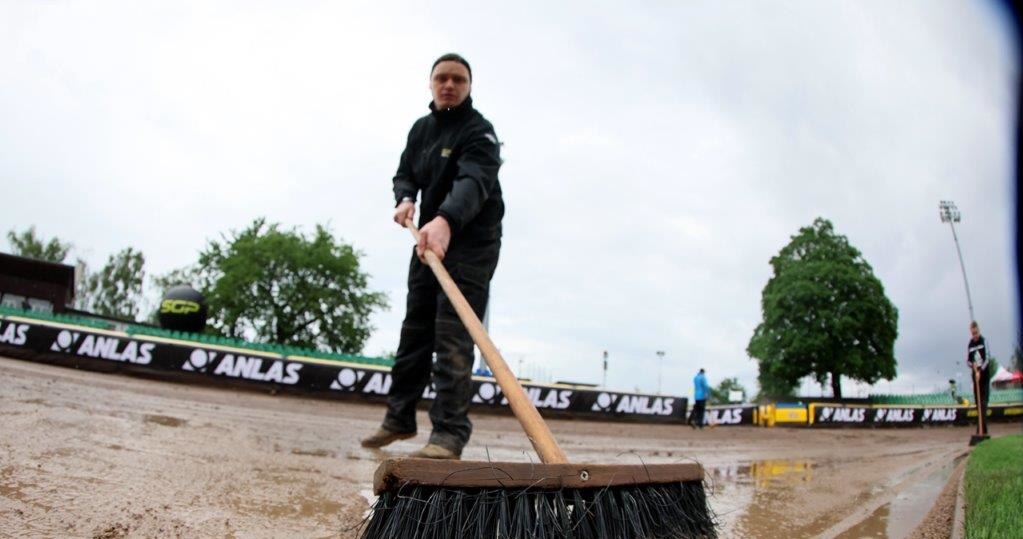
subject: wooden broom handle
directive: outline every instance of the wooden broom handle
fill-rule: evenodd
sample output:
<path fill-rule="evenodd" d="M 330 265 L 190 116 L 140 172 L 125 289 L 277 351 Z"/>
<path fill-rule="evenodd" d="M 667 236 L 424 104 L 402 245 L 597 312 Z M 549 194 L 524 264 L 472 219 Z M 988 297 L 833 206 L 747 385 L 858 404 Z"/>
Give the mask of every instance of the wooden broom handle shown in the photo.
<path fill-rule="evenodd" d="M 982 390 L 980 386 L 980 377 L 979 370 L 974 364 L 973 369 L 975 394 L 977 413 L 978 411 L 978 435 L 985 435 L 984 420 L 984 411 L 981 404 L 982 398 Z"/>
<path fill-rule="evenodd" d="M 547 425 L 541 417 L 487 333 L 479 319 L 447 271 L 439 257 L 432 251 L 426 248 L 424 257 L 472 338 L 480 350 L 515 415 L 542 462 L 546 464 L 568 464 L 567 458 L 557 443 Z M 419 239 L 418 229 L 410 219 L 404 223 L 418 243 Z"/>

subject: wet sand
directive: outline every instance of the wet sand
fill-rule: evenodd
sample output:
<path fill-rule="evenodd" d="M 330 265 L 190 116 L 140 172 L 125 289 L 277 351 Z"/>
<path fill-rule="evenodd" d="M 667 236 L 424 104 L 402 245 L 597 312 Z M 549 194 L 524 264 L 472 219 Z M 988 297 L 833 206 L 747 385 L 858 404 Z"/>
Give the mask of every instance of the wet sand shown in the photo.
<path fill-rule="evenodd" d="M 373 472 L 380 458 L 412 451 L 427 440 L 429 421 L 420 414 L 420 436 L 377 452 L 360 448 L 358 438 L 378 426 L 383 407 L 185 385 L 83 371 L 0 358 L 0 537 L 355 537 L 354 529 L 368 507 Z M 696 460 L 707 467 L 714 507 L 722 526 L 722 537 L 846 537 L 850 529 L 876 522 L 870 537 L 900 537 L 916 526 L 904 523 L 896 528 L 875 516 L 904 508 L 900 521 L 922 519 L 928 510 L 906 510 L 899 498 L 932 490 L 935 499 L 943 484 L 932 487 L 927 483 L 967 447 L 969 427 L 893 430 L 823 430 L 741 427 L 694 430 L 684 426 L 557 420 L 549 424 L 572 461 L 648 463 Z M 475 433 L 464 459 L 530 461 L 531 449 L 512 417 L 474 415 Z M 993 435 L 1020 431 L 1016 425 L 994 425 Z"/>

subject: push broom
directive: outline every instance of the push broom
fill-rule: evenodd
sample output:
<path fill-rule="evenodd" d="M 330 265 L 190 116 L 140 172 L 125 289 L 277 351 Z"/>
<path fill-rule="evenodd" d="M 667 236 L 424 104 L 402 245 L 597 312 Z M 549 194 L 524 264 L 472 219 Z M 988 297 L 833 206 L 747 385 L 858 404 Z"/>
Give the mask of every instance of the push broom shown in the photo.
<path fill-rule="evenodd" d="M 990 438 L 986 431 L 985 424 L 984 410 L 982 404 L 982 392 L 980 378 L 980 371 L 974 363 L 972 370 L 974 379 L 975 397 L 975 403 L 977 411 L 978 421 L 976 434 L 971 436 L 969 445 L 974 446 Z"/>
<path fill-rule="evenodd" d="M 705 497 L 703 467 L 694 463 L 650 464 L 571 464 L 436 254 L 427 249 L 424 257 L 486 361 L 511 408 L 542 463 L 480 462 L 401 458 L 386 459 L 376 470 L 373 489 L 378 498 L 362 528 L 362 539 L 462 538 L 481 539 L 571 538 L 576 539 L 625 539 L 716 538 L 715 525 Z M 410 219 L 406 223 L 418 243 L 419 233 Z"/>

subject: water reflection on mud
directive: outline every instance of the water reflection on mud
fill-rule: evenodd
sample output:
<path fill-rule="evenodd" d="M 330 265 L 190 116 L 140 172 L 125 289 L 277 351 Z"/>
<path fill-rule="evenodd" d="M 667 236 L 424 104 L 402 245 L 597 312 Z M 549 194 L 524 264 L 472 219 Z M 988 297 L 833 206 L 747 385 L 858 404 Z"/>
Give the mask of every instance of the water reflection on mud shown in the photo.
<path fill-rule="evenodd" d="M 721 536 L 742 539 L 787 537 L 791 538 L 816 537 L 827 531 L 829 536 L 836 531 L 832 528 L 847 514 L 848 507 L 835 513 L 800 510 L 814 498 L 807 493 L 844 488 L 841 484 L 822 488 L 830 483 L 837 467 L 850 465 L 837 461 L 797 459 L 793 460 L 765 460 L 718 467 L 707 467 L 707 473 L 712 505 L 721 526 Z M 907 487 L 889 502 L 878 507 L 853 526 L 837 535 L 835 539 L 856 539 L 865 538 L 896 539 L 906 537 L 921 522 L 950 476 L 954 462 L 939 467 L 925 478 Z M 855 495 L 855 505 L 863 506 L 881 492 L 873 491 Z M 818 502 L 827 505 L 826 499 Z"/>
<path fill-rule="evenodd" d="M 788 500 L 792 498 L 793 489 L 812 480 L 819 463 L 806 459 L 791 460 L 764 460 L 713 468 L 707 471 L 712 495 L 711 502 L 722 526 L 722 536 L 744 539 L 775 537 L 798 537 L 814 531 L 793 525 Z M 824 529 L 825 524 L 821 523 L 820 529 Z"/>
<path fill-rule="evenodd" d="M 809 481 L 813 476 L 814 462 L 806 459 L 799 460 L 770 460 L 756 461 L 749 463 L 713 468 L 710 472 L 713 481 L 726 481 L 741 484 L 750 484 L 759 489 L 770 488 L 774 486 Z"/>
<path fill-rule="evenodd" d="M 868 517 L 853 527 L 837 536 L 836 539 L 857 539 L 866 538 L 899 539 L 909 536 L 931 508 L 940 492 L 951 476 L 953 470 L 958 463 L 958 459 L 941 466 L 922 480 L 910 486 L 896 496 L 892 501 L 881 506 Z"/>

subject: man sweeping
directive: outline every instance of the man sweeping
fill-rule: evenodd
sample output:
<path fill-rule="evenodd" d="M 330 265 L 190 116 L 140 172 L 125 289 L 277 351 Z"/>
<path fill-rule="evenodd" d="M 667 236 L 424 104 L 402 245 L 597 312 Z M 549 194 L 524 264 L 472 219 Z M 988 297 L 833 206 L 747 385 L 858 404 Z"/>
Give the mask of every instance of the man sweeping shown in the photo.
<path fill-rule="evenodd" d="M 967 364 L 971 369 L 971 377 L 974 381 L 974 395 L 980 417 L 986 417 L 990 390 L 990 380 L 991 376 L 986 348 L 986 342 L 980 331 L 976 321 L 972 321 L 969 327 L 971 338 L 968 344 L 967 357 Z M 984 436 L 988 435 L 985 422 L 978 419 L 978 436 Z"/>
<path fill-rule="evenodd" d="M 503 206 L 497 175 L 500 163 L 497 139 L 490 124 L 474 110 L 469 97 L 472 73 L 467 61 L 457 55 L 444 55 L 435 62 L 431 72 L 432 112 L 414 124 L 393 185 L 397 203 L 395 222 L 412 224 L 415 197 L 421 194 L 419 230 L 409 230 L 418 243 L 410 265 L 407 311 L 399 343 L 387 411 L 382 428 L 362 442 L 375 448 L 415 434 L 415 405 L 432 376 L 437 396 L 429 412 L 433 428 L 429 443 L 410 458 L 385 458 L 374 474 L 373 491 L 378 497 L 361 531 L 360 539 L 400 539 L 418 537 L 472 537 L 483 539 L 518 537 L 553 537 L 647 539 L 654 537 L 716 537 L 703 483 L 705 473 L 696 463 L 646 464 L 571 463 L 482 325 L 490 281 L 498 260 Z M 430 460 L 459 458 L 472 430 L 468 416 L 473 341 L 478 345 L 511 409 L 540 461 L 519 462 Z"/>
<path fill-rule="evenodd" d="M 428 444 L 411 456 L 422 458 L 459 459 L 473 428 L 468 416 L 473 358 L 473 341 L 428 266 L 420 260 L 427 249 L 437 254 L 478 317 L 482 319 L 488 302 L 489 284 L 498 263 L 504 208 L 498 176 L 500 165 L 499 144 L 493 127 L 472 105 L 471 91 L 472 75 L 470 64 L 458 54 L 445 54 L 434 62 L 430 76 L 431 101 L 429 114 L 413 123 L 392 184 L 396 202 L 393 220 L 402 226 L 414 217 L 416 200 L 419 196 L 419 240 L 410 261 L 406 312 L 392 374 L 387 413 L 379 430 L 361 441 L 364 447 L 377 448 L 416 435 L 416 406 L 432 378 L 436 395 L 429 412 L 433 428 Z"/>

